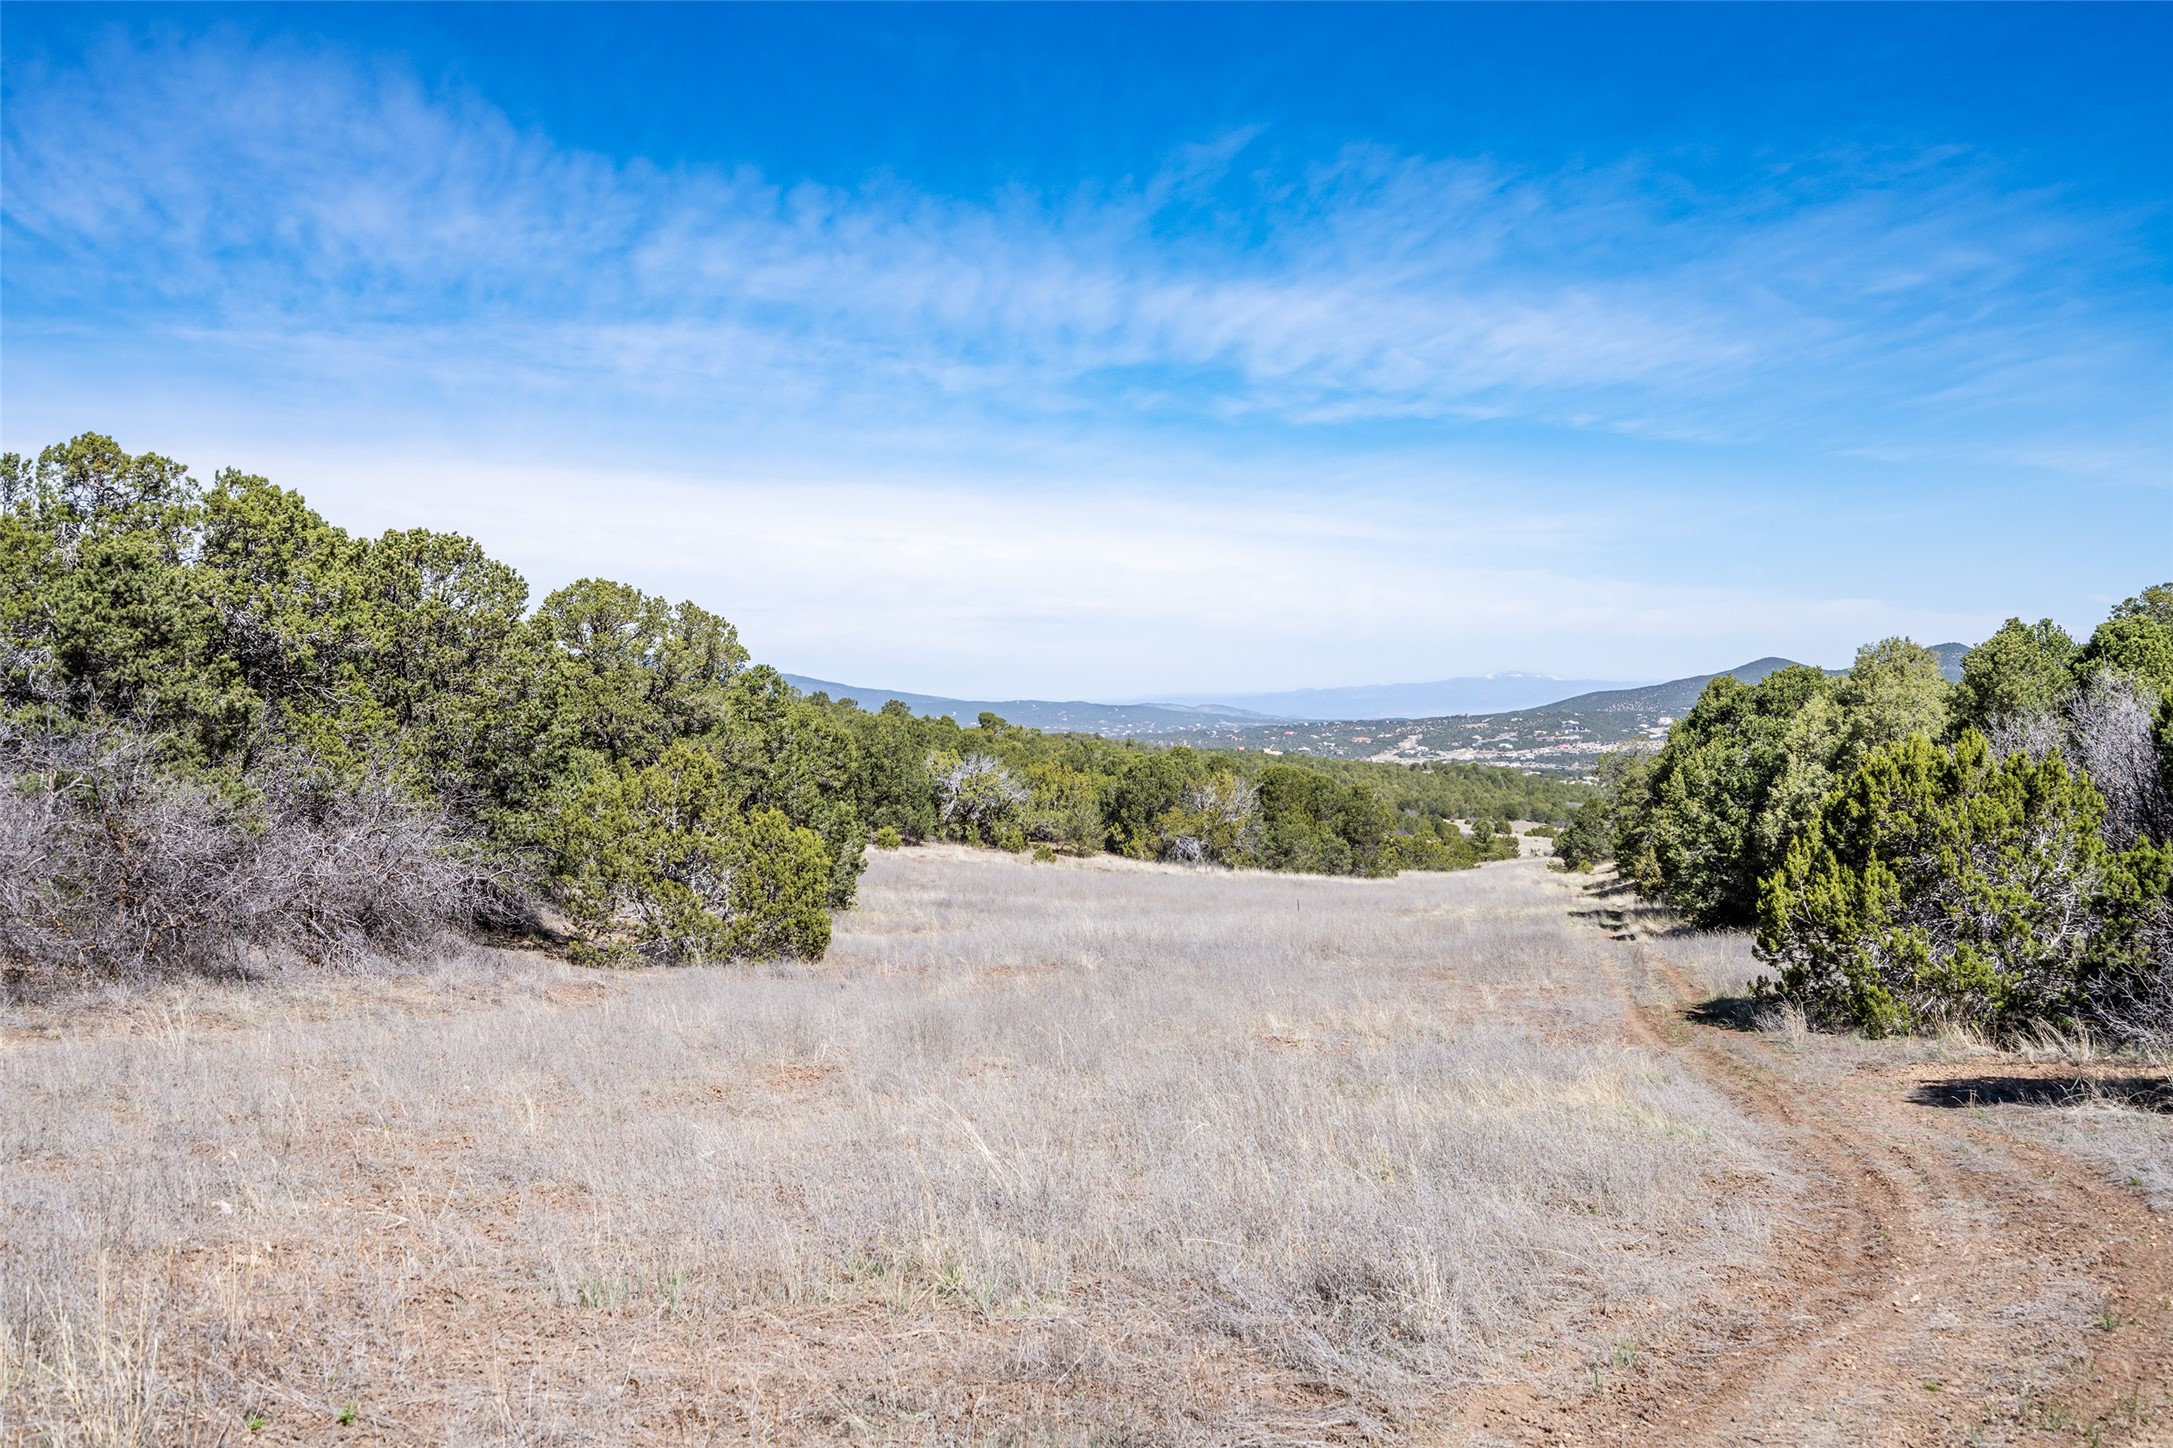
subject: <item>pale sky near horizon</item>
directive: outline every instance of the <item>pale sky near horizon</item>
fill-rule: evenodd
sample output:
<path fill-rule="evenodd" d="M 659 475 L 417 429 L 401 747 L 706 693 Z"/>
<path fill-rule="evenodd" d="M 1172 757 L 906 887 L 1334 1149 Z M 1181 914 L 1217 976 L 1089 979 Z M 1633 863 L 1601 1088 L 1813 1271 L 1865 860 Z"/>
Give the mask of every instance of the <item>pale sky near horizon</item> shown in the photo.
<path fill-rule="evenodd" d="M 46 6 L 6 3 L 0 69 L 0 447 L 25 452 L 88 429 L 191 463 L 268 474 L 353 530 L 422 525 L 469 532 L 544 590 L 589 573 L 696 600 L 735 620 L 757 657 L 802 674 L 966 697 L 1144 697 L 1398 681 L 1512 670 L 1615 679 L 1681 677 L 1773 653 L 1833 665 L 1874 636 L 1976 640 L 2012 613 L 2089 630 L 2111 602 L 2173 574 L 2173 10 L 2163 6 L 1349 7 Z"/>

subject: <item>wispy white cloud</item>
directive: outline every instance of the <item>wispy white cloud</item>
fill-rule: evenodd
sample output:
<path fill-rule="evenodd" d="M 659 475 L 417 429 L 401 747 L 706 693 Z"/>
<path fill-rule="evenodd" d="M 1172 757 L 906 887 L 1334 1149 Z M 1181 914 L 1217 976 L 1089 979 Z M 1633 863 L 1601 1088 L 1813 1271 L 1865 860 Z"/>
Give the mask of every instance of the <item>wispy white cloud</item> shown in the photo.
<path fill-rule="evenodd" d="M 1866 636 L 1980 637 L 2005 610 L 2051 609 L 2090 568 L 2152 566 L 2133 527 L 2091 547 L 2088 521 L 2046 508 L 2024 537 L 1973 520 L 1962 503 L 1980 478 L 2030 473 L 2165 492 L 2166 296 L 2130 218 L 2087 214 L 2061 197 L 2003 187 L 1996 163 L 1965 151 L 1799 158 L 1716 193 L 1639 157 L 1554 174 L 1356 146 L 1298 169 L 1269 168 L 1254 130 L 1197 138 L 1141 183 L 947 197 L 884 179 L 844 184 L 577 152 L 393 65 L 216 37 L 143 49 L 117 41 L 82 70 L 11 74 L 0 136 L 9 446 L 35 445 L 78 426 L 139 427 L 123 441 L 269 472 L 357 527 L 422 523 L 471 531 L 546 587 L 595 570 L 702 599 L 738 620 L 765 656 L 825 676 L 977 694 L 1200 692 L 1532 668 L 1591 676 L 1667 676 L 1776 651 L 1835 663 Z M 1933 539 L 1952 555 L 1927 583 Z"/>
<path fill-rule="evenodd" d="M 1837 159 L 1714 197 L 1639 163 L 1535 177 L 1486 163 L 1353 149 L 1292 176 L 1246 174 L 1244 130 L 1177 151 L 1165 171 L 1133 189 L 1064 196 L 935 197 L 881 181 L 858 187 L 778 182 L 747 169 L 657 166 L 563 150 L 469 96 L 431 94 L 409 75 L 321 55 L 211 43 L 147 52 L 115 48 L 93 68 L 17 89 L 6 122 L 8 281 L 18 314 L 68 304 L 144 310 L 212 337 L 337 338 L 342 367 L 428 368 L 501 387 L 565 382 L 755 412 L 817 407 L 825 396 L 1049 414 L 1118 405 L 1130 415 L 1323 425 L 1410 418 L 1517 419 L 1660 438 L 1740 443 L 1776 438 L 1837 450 L 1906 446 L 1936 435 L 2017 458 L 2046 459 L 2044 398 L 2087 394 L 2126 431 L 2140 390 L 2167 366 L 2163 331 L 2117 306 L 2078 307 L 2061 289 L 2062 270 L 2103 264 L 2118 235 L 2075 227 L 2043 196 L 2007 194 L 1968 155 Z M 1234 221 L 1195 204 L 1204 192 L 1231 203 Z"/>
<path fill-rule="evenodd" d="M 1982 635 L 1997 619 L 1865 598 L 1819 599 L 1703 581 L 1641 582 L 1518 560 L 1545 556 L 1549 542 L 1512 508 L 1479 515 L 1381 496 L 1325 499 L 1290 491 L 1256 491 L 1241 507 L 1161 492 L 1052 486 L 993 502 L 986 490 L 923 477 L 907 485 L 752 472 L 732 479 L 629 470 L 505 468 L 424 460 L 258 458 L 279 476 L 308 476 L 313 500 L 364 530 L 424 524 L 468 531 L 523 568 L 539 591 L 594 573 L 638 578 L 649 588 L 701 598 L 734 619 L 760 656 L 829 678 L 974 696 L 1156 694 L 1303 681 L 1362 682 L 1415 668 L 1431 676 L 1496 670 L 1542 655 L 1573 672 L 1602 665 L 1652 678 L 1782 650 L 1833 663 L 1857 640 L 1904 627 L 1927 639 Z"/>

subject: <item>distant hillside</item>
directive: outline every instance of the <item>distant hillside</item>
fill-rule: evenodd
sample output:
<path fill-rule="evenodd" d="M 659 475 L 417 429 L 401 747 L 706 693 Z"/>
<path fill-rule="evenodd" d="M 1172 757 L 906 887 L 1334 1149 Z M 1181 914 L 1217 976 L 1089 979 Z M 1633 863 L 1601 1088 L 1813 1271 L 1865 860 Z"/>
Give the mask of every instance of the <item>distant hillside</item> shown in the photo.
<path fill-rule="evenodd" d="M 1123 737 L 1154 737 L 1208 747 L 1399 763 L 1442 762 L 1488 763 L 1570 779 L 1588 777 L 1602 751 L 1626 743 L 1656 748 L 1672 722 L 1687 713 L 1710 680 L 1721 675 L 1712 673 L 1643 686 L 1592 690 L 1531 707 L 1482 713 L 1348 715 L 1340 719 L 1264 714 L 1231 705 L 1171 703 L 1113 705 L 1079 701 L 1014 700 L 976 701 L 866 688 L 786 674 L 798 688 L 855 700 L 871 711 L 895 697 L 923 716 L 946 715 L 970 724 L 984 709 L 1031 727 Z M 1783 657 L 1765 657 L 1723 672 L 1752 684 L 1793 662 Z M 1966 645 L 1951 643 L 1932 646 L 1948 679 L 1958 679 Z M 1241 696 L 1252 701 L 1374 692 L 1363 688 Z M 1384 696 L 1396 689 L 1431 686 L 1374 686 Z M 1541 682 L 1534 676 L 1503 676 Z"/>
<path fill-rule="evenodd" d="M 1539 706 L 1529 712 L 1552 713 L 1626 713 L 1679 716 L 1688 711 L 1710 681 L 1726 672 L 1747 683 L 1756 683 L 1770 673 L 1793 666 L 1795 662 L 1781 657 L 1767 657 L 1719 673 L 1682 678 L 1648 686 L 1590 692 Z"/>
<path fill-rule="evenodd" d="M 996 713 L 1008 722 L 1049 731 L 1094 733 L 1112 737 L 1197 732 L 1221 726 L 1247 726 L 1281 722 L 1274 717 L 1234 708 L 1172 704 L 1111 705 L 1086 701 L 1014 700 L 968 700 L 897 690 L 876 689 L 785 673 L 786 680 L 803 691 L 853 699 L 869 711 L 879 710 L 884 703 L 895 698 L 923 717 L 947 716 L 970 726 L 983 711 Z"/>
<path fill-rule="evenodd" d="M 1585 694 L 1534 707 L 1533 712 L 1558 713 L 1608 712 L 1663 713 L 1679 716 L 1692 706 L 1703 689 L 1718 674 L 1688 677 L 1640 688 L 1612 689 Z M 1766 657 L 1726 671 L 1747 683 L 1755 683 L 1779 669 L 1795 666 L 1793 661 L 1778 657 Z M 1944 643 L 1928 647 L 1939 660 L 1943 675 L 1951 682 L 1961 680 L 1961 660 L 1970 647 L 1960 643 Z"/>
<path fill-rule="evenodd" d="M 1176 702 L 1213 707 L 1218 710 L 1250 710 L 1271 718 L 1321 720 L 1434 717 L 1452 714 L 1480 714 L 1532 708 L 1586 692 L 1633 687 L 1617 680 L 1568 680 L 1528 673 L 1505 673 L 1488 676 L 1457 677 L 1426 682 L 1299 689 L 1265 693 L 1174 696 Z"/>

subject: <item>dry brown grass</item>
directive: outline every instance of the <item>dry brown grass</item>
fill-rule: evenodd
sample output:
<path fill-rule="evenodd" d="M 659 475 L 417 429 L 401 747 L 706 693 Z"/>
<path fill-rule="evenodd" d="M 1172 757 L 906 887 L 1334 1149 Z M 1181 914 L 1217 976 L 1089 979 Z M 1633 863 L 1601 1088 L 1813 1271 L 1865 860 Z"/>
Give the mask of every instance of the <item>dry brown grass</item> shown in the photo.
<path fill-rule="evenodd" d="M 1572 887 L 1534 862 L 1386 881 L 1304 879 L 927 849 L 877 857 L 828 961 L 814 968 L 585 973 L 536 958 L 489 956 L 371 982 L 182 988 L 90 1012 L 18 1009 L 0 1068 L 0 1440 L 67 1443 L 315 1441 L 351 1403 L 355 1431 L 386 1442 L 913 1441 L 1283 1442 L 1412 1432 L 1487 1380 L 1582 1373 L 1677 1316 L 1725 1268 L 1762 1250 L 1763 1138 L 1713 1092 L 1625 1034 L 1632 951 L 1564 913 Z"/>

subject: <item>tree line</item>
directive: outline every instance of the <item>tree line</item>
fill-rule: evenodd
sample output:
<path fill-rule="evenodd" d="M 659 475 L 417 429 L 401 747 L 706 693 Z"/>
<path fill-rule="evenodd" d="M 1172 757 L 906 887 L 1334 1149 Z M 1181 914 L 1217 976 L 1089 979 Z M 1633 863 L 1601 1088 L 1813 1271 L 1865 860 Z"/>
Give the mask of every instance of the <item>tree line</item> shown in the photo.
<path fill-rule="evenodd" d="M 872 775 L 863 793 L 878 842 L 937 837 L 1015 850 L 1091 852 L 1306 873 L 1382 876 L 1408 869 L 1455 869 L 1516 854 L 1508 820 L 1482 815 L 1464 830 L 1451 809 L 1517 798 L 1510 790 L 1464 789 L 1444 774 L 1431 792 L 1410 777 L 1423 773 L 1385 764 L 1335 770 L 1331 763 L 1036 731 L 983 712 L 975 726 L 962 727 L 947 717 L 919 718 L 893 700 L 871 716 L 842 701 Z"/>
<path fill-rule="evenodd" d="M 522 576 L 463 536 L 418 528 L 356 537 L 267 479 L 227 469 L 202 486 L 179 463 L 90 435 L 0 463 L 0 966 L 130 973 L 170 967 L 238 971 L 280 956 L 330 961 L 413 947 L 437 928 L 530 929 L 552 910 L 584 959 L 709 960 L 822 954 L 834 911 L 852 903 L 867 845 L 930 839 L 1349 875 L 1462 867 L 1515 853 L 1506 814 L 1565 819 L 1574 794 L 1503 771 L 1357 766 L 1042 734 L 986 715 L 974 726 L 800 693 L 750 656 L 724 618 L 608 580 L 582 579 L 532 604 Z"/>
<path fill-rule="evenodd" d="M 1772 968 L 1760 990 L 1801 1006 L 1816 1025 L 1884 1035 L 1959 1023 L 2002 1037 L 2081 1026 L 2123 1040 L 2173 1045 L 2173 585 L 2158 584 L 2119 604 L 2085 641 L 2052 622 L 2013 619 L 1963 657 L 1960 682 L 1949 684 L 1931 652 L 1903 638 L 1867 645 L 1844 674 L 1791 666 L 1750 685 L 1728 676 L 1714 679 L 1656 753 L 1616 752 L 1602 760 L 1600 793 L 1580 807 L 1556 844 L 1566 866 L 1585 869 L 1611 859 L 1637 888 L 1699 926 L 1755 929 L 1759 956 Z"/>

